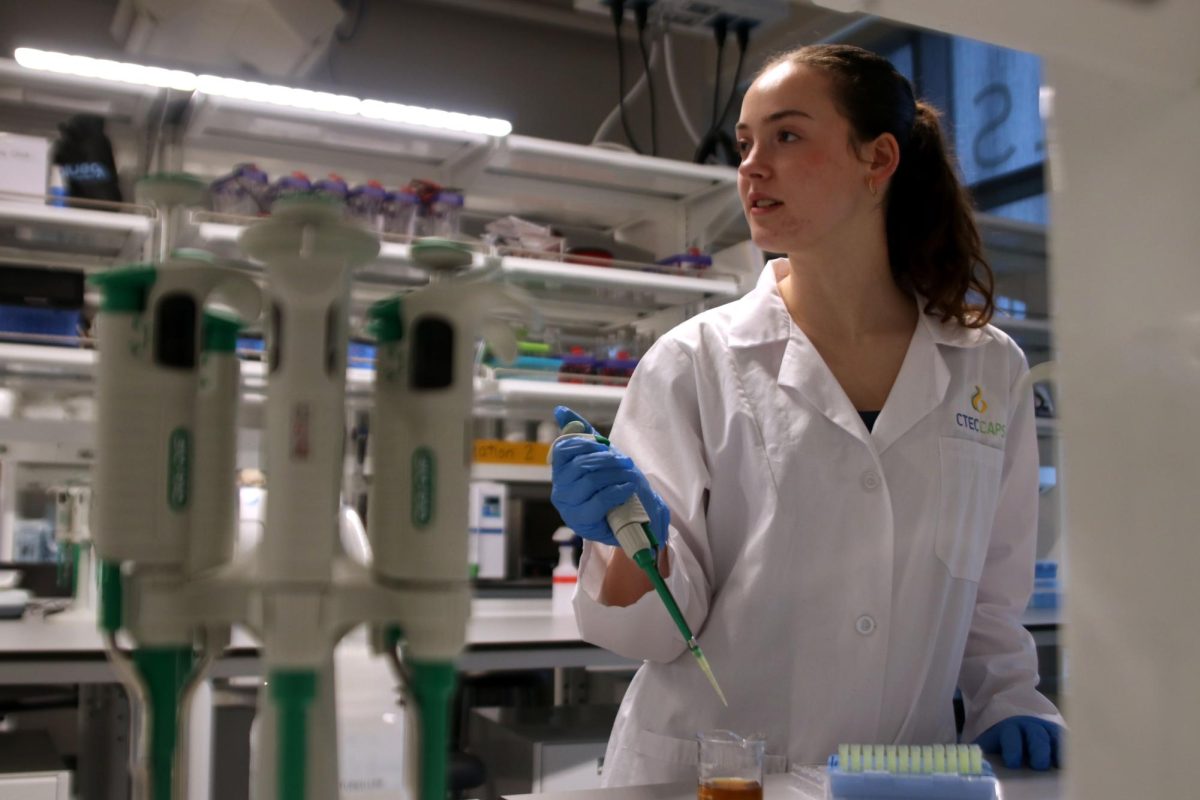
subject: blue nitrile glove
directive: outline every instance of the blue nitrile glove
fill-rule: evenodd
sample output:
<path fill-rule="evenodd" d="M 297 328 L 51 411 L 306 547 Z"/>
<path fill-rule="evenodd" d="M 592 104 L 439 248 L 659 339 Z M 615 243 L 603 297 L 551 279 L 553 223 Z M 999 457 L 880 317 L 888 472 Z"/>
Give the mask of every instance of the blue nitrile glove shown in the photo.
<path fill-rule="evenodd" d="M 556 442 L 552 450 L 552 503 L 559 512 L 565 524 L 583 538 L 614 546 L 620 546 L 606 520 L 607 513 L 622 504 L 635 492 L 650 516 L 650 527 L 660 545 L 666 540 L 670 519 L 669 509 L 630 458 L 615 448 L 590 438 L 577 437 Z M 555 418 L 560 428 L 576 419 L 586 426 L 585 432 L 595 434 L 594 428 L 580 416 L 568 408 L 560 406 L 555 409 Z"/>
<path fill-rule="evenodd" d="M 1062 760 L 1062 748 L 1065 736 L 1061 727 L 1054 723 L 1030 716 L 1013 716 L 992 726 L 975 740 L 985 753 L 992 754 L 999 753 L 1006 768 L 1019 769 L 1024 761 L 1034 770 L 1048 770 L 1051 766 L 1060 767 Z"/>

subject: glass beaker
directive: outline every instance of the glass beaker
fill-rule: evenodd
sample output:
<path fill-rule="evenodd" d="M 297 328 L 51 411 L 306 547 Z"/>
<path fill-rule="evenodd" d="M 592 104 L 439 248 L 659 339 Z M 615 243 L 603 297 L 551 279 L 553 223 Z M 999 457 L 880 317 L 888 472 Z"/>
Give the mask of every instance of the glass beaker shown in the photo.
<path fill-rule="evenodd" d="M 699 749 L 698 800 L 762 800 L 763 766 L 765 747 L 765 738 L 758 734 L 744 737 L 727 730 L 716 730 L 698 734 Z"/>

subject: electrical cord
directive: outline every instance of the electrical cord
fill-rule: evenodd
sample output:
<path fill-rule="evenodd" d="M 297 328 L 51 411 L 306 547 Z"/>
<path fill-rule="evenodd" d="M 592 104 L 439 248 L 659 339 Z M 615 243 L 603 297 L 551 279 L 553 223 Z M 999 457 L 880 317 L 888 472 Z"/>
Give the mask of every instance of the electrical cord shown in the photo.
<path fill-rule="evenodd" d="M 610 9 L 614 25 L 617 53 L 619 102 L 620 118 L 625 135 L 635 153 L 643 154 L 633 135 L 626 112 L 624 87 L 625 81 L 624 54 L 621 30 L 624 14 L 624 0 L 612 0 Z"/>
<path fill-rule="evenodd" d="M 326 44 L 325 69 L 330 82 L 337 83 L 333 65 L 333 51 L 337 46 L 351 42 L 358 34 L 364 16 L 367 0 L 338 0 L 345 13 L 344 17 L 333 29 Z M 347 20 L 351 20 L 349 30 L 344 30 Z"/>
<path fill-rule="evenodd" d="M 645 40 L 645 33 L 647 25 L 649 3 L 644 0 L 638 0 L 635 5 L 635 17 L 639 48 L 641 55 L 648 88 L 649 96 L 651 140 L 651 154 L 657 156 L 658 152 L 657 142 L 656 111 L 656 102 L 653 77 Z"/>
<path fill-rule="evenodd" d="M 351 41 L 357 34 L 364 15 L 366 0 L 355 0 L 355 6 L 351 26 L 349 31 L 345 32 L 342 29 L 345 22 L 345 18 L 334 30 L 336 40 L 343 43 Z M 350 2 L 346 0 L 342 4 L 344 8 L 348 8 Z"/>
<path fill-rule="evenodd" d="M 748 47 L 749 33 L 752 23 L 740 20 L 734 27 L 739 50 L 733 82 L 726 102 L 718 116 L 715 111 L 716 103 L 714 103 L 714 123 L 697 148 L 694 159 L 695 163 L 708 163 L 711 158 L 717 158 L 719 163 L 735 166 L 740 162 L 734 141 L 722 128 L 737 95 L 737 90 Z M 724 37 L 721 33 L 717 38 L 720 43 Z M 720 47 L 718 53 L 718 63 L 720 63 Z"/>
<path fill-rule="evenodd" d="M 736 26 L 735 32 L 739 50 L 737 62 L 735 68 L 734 79 L 727 100 L 715 125 L 718 129 L 723 126 L 737 94 L 737 90 L 745 60 L 748 45 L 750 25 L 743 22 Z"/>
<path fill-rule="evenodd" d="M 713 87 L 712 109 L 710 115 L 709 128 L 705 135 L 708 136 L 717 125 L 717 117 L 720 106 L 720 87 L 723 64 L 723 58 L 724 46 L 727 34 L 727 18 L 719 15 L 713 24 L 714 37 L 717 46 L 716 63 L 716 69 Z"/>
<path fill-rule="evenodd" d="M 685 106 L 679 86 L 679 82 L 675 70 L 674 57 L 671 33 L 664 20 L 663 40 L 665 61 L 669 87 L 676 112 L 693 146 L 699 145 L 701 135 L 692 124 L 691 116 Z"/>
<path fill-rule="evenodd" d="M 620 104 L 614 104 L 613 108 L 598 128 L 592 139 L 591 145 L 627 152 L 633 152 L 632 148 L 618 142 L 604 141 L 618 121 L 620 114 Z M 647 84 L 647 74 L 643 74 L 630 90 L 624 94 L 624 101 L 626 105 L 633 103 L 643 92 Z M 650 47 L 650 64 L 652 69 L 656 68 L 663 49 L 657 40 Z"/>

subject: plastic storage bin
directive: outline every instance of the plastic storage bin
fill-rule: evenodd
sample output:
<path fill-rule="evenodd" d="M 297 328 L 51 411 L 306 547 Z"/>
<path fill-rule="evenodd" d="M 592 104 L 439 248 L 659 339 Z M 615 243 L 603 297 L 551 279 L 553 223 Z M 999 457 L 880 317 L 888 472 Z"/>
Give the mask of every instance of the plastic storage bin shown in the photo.
<path fill-rule="evenodd" d="M 689 269 L 706 269 L 712 266 L 713 261 L 711 256 L 702 252 L 695 248 L 690 248 L 687 252 L 673 255 L 655 262 L 660 265 Z"/>
<path fill-rule="evenodd" d="M 569 383 L 582 383 L 587 382 L 580 378 L 570 376 L 586 376 L 595 374 L 597 361 L 592 355 L 588 354 L 581 347 L 572 347 L 570 353 L 563 356 L 560 371 L 559 381 Z"/>
<path fill-rule="evenodd" d="M 77 309 L 40 308 L 0 304 L 0 339 L 23 340 L 30 336 L 69 337 L 78 337 L 81 318 L 81 311 Z M 39 343 L 77 346 L 77 342 L 40 341 Z"/>
<path fill-rule="evenodd" d="M 1058 609 L 1061 602 L 1061 584 L 1058 574 L 1058 563 L 1054 561 L 1038 561 L 1035 565 L 1035 584 L 1028 608 L 1033 609 Z"/>

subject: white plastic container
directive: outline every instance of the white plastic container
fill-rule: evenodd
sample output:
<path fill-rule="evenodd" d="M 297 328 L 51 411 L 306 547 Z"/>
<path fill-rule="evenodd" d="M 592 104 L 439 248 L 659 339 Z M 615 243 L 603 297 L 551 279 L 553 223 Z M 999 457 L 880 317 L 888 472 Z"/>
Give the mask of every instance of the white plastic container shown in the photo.
<path fill-rule="evenodd" d="M 48 189 L 50 142 L 44 138 L 0 132 L 0 192 L 10 192 L 24 194 L 37 195 L 40 203 L 40 196 L 45 195 Z"/>
<path fill-rule="evenodd" d="M 574 531 L 567 526 L 557 528 L 552 538 L 559 546 L 559 561 L 552 573 L 552 615 L 573 615 L 573 598 L 578 580 L 578 570 L 574 562 Z"/>

